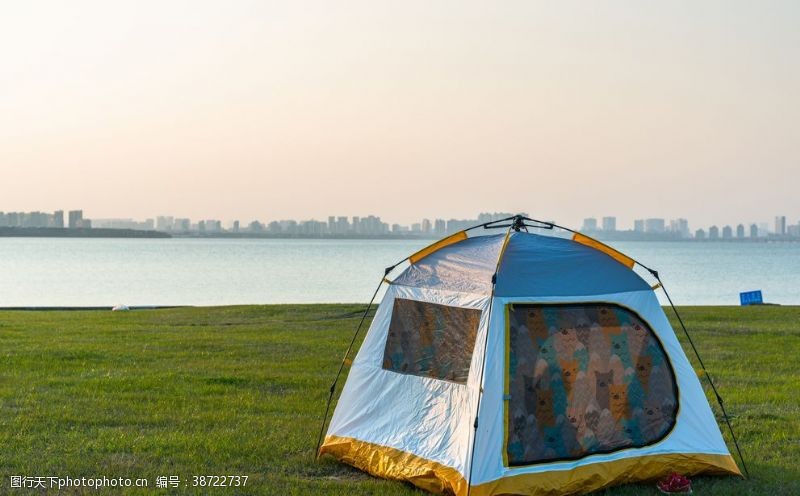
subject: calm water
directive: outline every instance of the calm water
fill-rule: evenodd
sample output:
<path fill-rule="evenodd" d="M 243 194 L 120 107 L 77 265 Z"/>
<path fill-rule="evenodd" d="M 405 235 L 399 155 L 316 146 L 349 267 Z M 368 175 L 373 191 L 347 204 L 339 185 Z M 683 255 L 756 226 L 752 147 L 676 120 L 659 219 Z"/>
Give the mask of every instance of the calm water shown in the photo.
<path fill-rule="evenodd" d="M 132 305 L 218 305 L 255 303 L 364 302 L 369 299 L 386 266 L 391 265 L 429 242 L 422 240 L 284 240 L 182 239 L 140 240 L 130 239 L 0 238 L 0 306 L 96 306 L 121 303 Z M 800 244 L 694 243 L 626 242 L 612 245 L 659 271 L 676 304 L 738 304 L 739 291 L 762 289 L 766 301 L 784 304 L 800 304 Z"/>

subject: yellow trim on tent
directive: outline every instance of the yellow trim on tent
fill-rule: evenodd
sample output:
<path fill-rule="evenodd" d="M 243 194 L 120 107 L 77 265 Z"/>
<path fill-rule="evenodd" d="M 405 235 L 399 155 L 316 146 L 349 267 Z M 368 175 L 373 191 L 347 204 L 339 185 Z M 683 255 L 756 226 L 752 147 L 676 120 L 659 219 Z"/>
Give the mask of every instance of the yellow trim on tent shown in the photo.
<path fill-rule="evenodd" d="M 674 471 L 689 476 L 700 474 L 735 475 L 742 476 L 730 455 L 698 454 L 658 454 L 594 463 L 564 470 L 554 470 L 510 476 L 472 487 L 469 496 L 487 496 L 505 494 L 514 494 L 560 496 L 585 494 L 610 486 L 646 481 L 660 478 Z"/>
<path fill-rule="evenodd" d="M 378 477 L 410 482 L 420 488 L 433 493 L 462 495 L 467 493 L 467 482 L 457 470 L 401 450 L 377 445 L 346 437 L 332 436 L 326 436 L 325 441 L 320 450 L 320 455 L 327 453 L 344 462 Z"/>
<path fill-rule="evenodd" d="M 596 249 L 606 254 L 631 269 L 634 268 L 635 260 L 627 256 L 597 240 L 576 232 L 573 236 L 572 240 L 579 243 Z"/>
<path fill-rule="evenodd" d="M 447 246 L 464 240 L 468 237 L 465 231 L 460 231 L 452 235 L 444 238 L 434 243 L 411 255 L 408 259 L 411 264 L 415 263 L 433 253 Z"/>
<path fill-rule="evenodd" d="M 509 315 L 510 311 L 513 307 L 513 304 L 507 304 L 505 307 L 505 350 L 504 384 L 503 407 L 504 434 L 503 441 L 503 449 L 502 454 L 504 467 L 508 467 L 508 409 L 510 398 L 510 377 L 509 373 L 510 355 L 510 324 Z"/>
<path fill-rule="evenodd" d="M 690 476 L 699 474 L 742 475 L 731 455 L 701 454 L 655 454 L 587 464 L 568 469 L 552 470 L 501 477 L 494 481 L 472 486 L 470 496 L 490 496 L 504 494 L 550 495 L 571 495 L 588 493 L 608 486 L 638 482 L 660 478 L 674 471 Z M 467 495 L 467 481 L 457 470 L 403 451 L 345 437 L 327 436 L 319 454 L 329 454 L 342 461 L 378 477 L 409 482 L 422 489 L 435 493 L 462 496 Z"/>

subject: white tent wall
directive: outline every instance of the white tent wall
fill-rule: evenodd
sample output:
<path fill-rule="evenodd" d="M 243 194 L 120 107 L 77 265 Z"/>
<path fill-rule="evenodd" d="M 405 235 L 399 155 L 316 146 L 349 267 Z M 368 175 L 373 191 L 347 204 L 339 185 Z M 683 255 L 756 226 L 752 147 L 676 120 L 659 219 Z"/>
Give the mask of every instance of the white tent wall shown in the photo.
<path fill-rule="evenodd" d="M 479 426 L 476 440 L 472 486 L 478 486 L 501 478 L 534 473 L 570 470 L 580 466 L 647 455 L 668 454 L 705 454 L 730 456 L 696 373 L 687 358 L 653 291 L 639 291 L 613 294 L 572 297 L 526 297 L 493 298 L 483 395 L 479 416 Z M 573 461 L 543 463 L 524 467 L 503 467 L 503 444 L 505 436 L 503 399 L 504 393 L 506 331 L 505 306 L 510 303 L 568 303 L 572 302 L 592 302 L 613 303 L 632 310 L 646 321 L 660 340 L 672 365 L 677 380 L 679 409 L 675 427 L 663 440 L 645 448 L 621 450 L 613 453 L 592 455 Z"/>
<path fill-rule="evenodd" d="M 489 296 L 391 285 L 385 294 L 359 352 L 355 358 L 328 430 L 328 436 L 354 439 L 371 444 L 400 450 L 454 469 L 466 480 L 468 454 L 471 448 L 481 360 L 485 357 L 483 346 L 487 337 Z M 464 308 L 474 308 L 482 311 L 466 385 L 447 381 L 388 371 L 383 368 L 384 351 L 395 298 L 402 298 Z"/>

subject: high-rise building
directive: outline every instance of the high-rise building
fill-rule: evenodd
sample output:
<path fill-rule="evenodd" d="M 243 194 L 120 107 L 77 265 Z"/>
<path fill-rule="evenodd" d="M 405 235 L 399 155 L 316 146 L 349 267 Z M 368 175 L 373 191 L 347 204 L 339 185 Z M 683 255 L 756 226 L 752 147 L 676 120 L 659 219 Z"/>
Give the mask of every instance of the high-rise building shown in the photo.
<path fill-rule="evenodd" d="M 232 231 L 237 234 L 240 230 L 240 221 L 238 220 L 234 220 L 232 227 Z"/>
<path fill-rule="evenodd" d="M 759 231 L 758 226 L 754 223 L 755 224 L 751 224 L 749 231 L 750 233 L 750 237 L 753 238 L 757 238 L 759 235 Z"/>
<path fill-rule="evenodd" d="M 582 231 L 596 231 L 597 229 L 597 219 L 595 218 L 585 218 L 583 221 Z"/>
<path fill-rule="evenodd" d="M 438 235 L 442 235 L 445 234 L 446 230 L 446 224 L 445 220 L 441 219 L 435 219 L 434 226 L 434 233 Z"/>
<path fill-rule="evenodd" d="M 706 237 L 706 232 L 702 228 L 695 230 L 695 239 L 700 240 L 704 240 Z"/>
<path fill-rule="evenodd" d="M 690 238 L 690 232 L 688 222 L 688 220 L 684 218 L 679 218 L 670 220 L 670 231 L 681 238 Z"/>
<path fill-rule="evenodd" d="M 775 216 L 775 228 L 774 233 L 779 236 L 783 236 L 786 235 L 786 216 Z"/>
<path fill-rule="evenodd" d="M 179 218 L 174 220 L 173 226 L 173 230 L 180 232 L 186 232 L 190 231 L 191 227 L 191 220 L 187 218 Z"/>
<path fill-rule="evenodd" d="M 465 229 L 471 227 L 476 224 L 475 220 L 461 219 L 449 219 L 446 224 L 446 232 L 449 234 L 457 232 Z"/>
<path fill-rule="evenodd" d="M 82 227 L 83 214 L 83 210 L 73 210 L 68 212 L 68 224 L 69 228 L 77 228 Z"/>
<path fill-rule="evenodd" d="M 612 216 L 602 217 L 602 230 L 608 232 L 612 232 L 616 231 L 616 217 Z"/>
<path fill-rule="evenodd" d="M 634 232 L 641 233 L 645 232 L 645 221 L 642 219 L 638 219 L 634 221 Z"/>
<path fill-rule="evenodd" d="M 709 239 L 718 239 L 719 237 L 719 228 L 715 225 L 714 225 L 709 228 Z"/>
<path fill-rule="evenodd" d="M 736 237 L 739 238 L 744 238 L 745 236 L 745 228 L 743 224 L 738 224 L 736 230 Z"/>
<path fill-rule="evenodd" d="M 422 232 L 426 234 L 430 233 L 432 229 L 431 221 L 428 219 L 423 219 L 422 222 Z"/>
<path fill-rule="evenodd" d="M 350 226 L 348 218 L 345 216 L 338 216 L 336 224 L 337 232 L 340 234 L 347 234 L 350 230 Z"/>
<path fill-rule="evenodd" d="M 171 216 L 158 216 L 156 219 L 155 228 L 159 231 L 172 231 L 174 223 L 174 218 Z"/>
<path fill-rule="evenodd" d="M 647 233 L 654 233 L 659 234 L 665 232 L 665 220 L 662 218 L 650 218 L 645 220 L 644 227 L 644 231 Z"/>
<path fill-rule="evenodd" d="M 730 225 L 727 225 L 723 227 L 722 232 L 722 238 L 725 239 L 731 239 L 733 236 L 733 231 Z"/>
<path fill-rule="evenodd" d="M 64 228 L 64 211 L 62 210 L 58 210 L 53 213 L 53 227 L 60 228 Z"/>

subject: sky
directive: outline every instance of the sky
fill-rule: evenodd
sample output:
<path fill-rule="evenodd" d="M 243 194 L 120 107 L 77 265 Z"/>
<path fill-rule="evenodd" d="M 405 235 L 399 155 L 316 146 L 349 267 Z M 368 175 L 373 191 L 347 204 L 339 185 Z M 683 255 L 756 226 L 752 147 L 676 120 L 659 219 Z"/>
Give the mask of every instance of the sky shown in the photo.
<path fill-rule="evenodd" d="M 800 219 L 800 28 L 800 2 L 705 1 L 514 2 L 428 1 L 231 1 L 5 2 L 0 9 L 0 211 L 83 209 L 89 218 L 143 218 L 163 215 L 230 220 L 323 219 L 330 215 L 379 215 L 389 222 L 411 223 L 423 218 L 473 218 L 481 211 L 516 211 L 578 227 L 584 217 L 615 215 L 621 228 L 643 217 L 688 218 L 692 227 L 769 220 L 778 214 Z"/>

